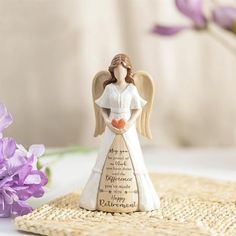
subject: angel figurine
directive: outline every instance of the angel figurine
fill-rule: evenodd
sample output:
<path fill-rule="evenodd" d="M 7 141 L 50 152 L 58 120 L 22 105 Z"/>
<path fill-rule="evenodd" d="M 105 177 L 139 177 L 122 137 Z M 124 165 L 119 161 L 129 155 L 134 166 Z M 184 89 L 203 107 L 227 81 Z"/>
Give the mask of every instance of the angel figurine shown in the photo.
<path fill-rule="evenodd" d="M 150 112 L 152 107 L 154 95 L 154 88 L 152 79 L 146 72 L 136 72 L 133 76 L 131 63 L 128 56 L 124 54 L 118 54 L 113 59 L 109 67 L 109 71 L 102 71 L 97 73 L 94 78 L 92 88 L 96 121 L 96 126 L 94 136 L 103 135 L 96 162 L 88 181 L 80 197 L 80 207 L 89 210 L 98 210 L 106 212 L 120 212 L 151 211 L 160 208 L 160 201 L 151 181 L 144 163 L 143 156 L 138 137 L 137 131 L 142 135 L 148 138 L 152 137 L 149 125 Z"/>

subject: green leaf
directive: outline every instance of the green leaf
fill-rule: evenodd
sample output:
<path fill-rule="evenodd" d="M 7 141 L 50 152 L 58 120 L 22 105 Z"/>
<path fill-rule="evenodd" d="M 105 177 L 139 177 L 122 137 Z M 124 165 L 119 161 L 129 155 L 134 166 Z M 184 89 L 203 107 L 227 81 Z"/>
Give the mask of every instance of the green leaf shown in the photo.
<path fill-rule="evenodd" d="M 51 169 L 48 167 L 45 168 L 45 173 L 48 179 L 48 184 L 52 183 L 51 182 L 52 176 Z"/>
<path fill-rule="evenodd" d="M 41 162 L 39 161 L 37 161 L 37 169 L 40 170 L 43 166 Z"/>

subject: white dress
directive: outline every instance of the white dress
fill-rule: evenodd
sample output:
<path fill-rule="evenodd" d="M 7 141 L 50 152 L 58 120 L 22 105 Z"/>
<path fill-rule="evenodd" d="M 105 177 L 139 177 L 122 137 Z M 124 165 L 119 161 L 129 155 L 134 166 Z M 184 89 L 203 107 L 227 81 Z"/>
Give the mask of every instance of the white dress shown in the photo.
<path fill-rule="evenodd" d="M 135 124 L 130 127 L 128 131 L 123 134 L 125 141 L 130 153 L 136 178 L 139 195 L 138 210 L 141 211 L 149 211 L 157 209 L 160 207 L 160 201 L 158 196 L 156 193 L 149 176 L 143 159 L 143 156 L 139 141 Z M 136 86 L 130 83 L 122 92 L 118 91 L 115 85 L 111 83 L 105 87 L 105 89 L 101 97 L 94 102 L 100 107 L 110 109 L 109 119 L 122 119 L 129 120 L 131 113 L 131 109 L 140 109 L 147 103 L 139 94 Z M 96 162 L 88 181 L 80 197 L 80 207 L 90 210 L 96 210 L 97 198 L 99 185 L 104 163 L 108 152 L 116 135 L 106 126 L 102 139 Z"/>

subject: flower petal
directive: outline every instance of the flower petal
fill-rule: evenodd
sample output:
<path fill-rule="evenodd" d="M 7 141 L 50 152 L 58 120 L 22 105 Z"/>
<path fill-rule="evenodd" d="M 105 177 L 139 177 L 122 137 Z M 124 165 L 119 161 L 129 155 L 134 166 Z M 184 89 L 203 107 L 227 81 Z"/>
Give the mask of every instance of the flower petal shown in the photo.
<path fill-rule="evenodd" d="M 0 140 L 0 163 L 9 158 L 12 157 L 15 152 L 16 148 L 16 141 L 15 143 L 14 139 L 10 138 L 3 138 L 1 139 Z"/>
<path fill-rule="evenodd" d="M 35 145 L 31 145 L 29 149 L 29 152 L 33 154 L 37 157 L 39 157 L 43 155 L 45 151 L 45 146 L 41 144 L 33 144 Z"/>
<path fill-rule="evenodd" d="M 18 202 L 14 202 L 12 205 L 12 207 L 11 212 L 12 216 L 20 216 L 25 215 L 29 213 L 34 209 L 26 203 L 22 201 L 16 201 Z"/>
<path fill-rule="evenodd" d="M 234 7 L 221 6 L 216 8 L 212 11 L 212 16 L 215 23 L 221 27 L 227 29 L 232 30 L 233 24 L 235 21 L 236 23 L 236 8 Z"/>
<path fill-rule="evenodd" d="M 169 26 L 155 25 L 152 30 L 152 33 L 157 34 L 164 36 L 170 36 L 175 35 L 180 32 L 181 32 L 186 29 L 190 28 L 190 26 Z"/>
<path fill-rule="evenodd" d="M 17 174 L 18 177 L 17 182 L 18 180 L 18 185 L 23 186 L 25 182 L 25 180 L 30 173 L 31 173 L 32 167 L 30 165 L 26 165 L 24 166 L 20 169 L 18 170 L 16 174 Z"/>
<path fill-rule="evenodd" d="M 16 172 L 20 170 L 27 162 L 27 161 L 26 157 L 25 157 L 21 155 L 20 156 L 17 149 L 14 154 L 11 158 L 7 159 L 5 165 L 7 169 L 8 173 L 8 175 L 12 175 L 17 173 Z"/>
<path fill-rule="evenodd" d="M 12 138 L 2 138 L 4 139 L 0 140 L 0 143 L 2 140 L 2 149 L 3 155 L 7 158 L 8 158 L 12 157 L 15 152 L 16 148 L 16 143 L 14 139 Z M 0 147 L 1 149 L 1 144 Z"/>
<path fill-rule="evenodd" d="M 0 103 L 0 134 L 1 134 L 3 130 L 9 126 L 12 122 L 12 117 L 10 113 L 8 113 L 6 108 L 4 104 L 2 103 Z"/>
<path fill-rule="evenodd" d="M 25 180 L 24 183 L 25 184 L 40 184 L 41 180 L 40 176 L 36 174 L 30 174 L 32 175 L 28 175 Z"/>
<path fill-rule="evenodd" d="M 7 112 L 6 108 L 4 104 L 0 102 L 0 117 L 1 117 Z"/>
<path fill-rule="evenodd" d="M 6 204 L 11 204 L 15 201 L 18 200 L 18 197 L 13 189 L 9 187 L 4 187 L 1 191 L 1 192 Z"/>
<path fill-rule="evenodd" d="M 0 163 L 1 163 L 5 160 L 3 152 L 3 142 L 0 138 Z M 1 167 L 0 170 L 2 169 Z"/>
<path fill-rule="evenodd" d="M 180 12 L 189 18 L 193 21 L 195 26 L 200 27 L 205 27 L 206 25 L 206 19 L 204 16 L 202 8 L 203 1 L 201 0 L 175 0 L 176 6 Z"/>
<path fill-rule="evenodd" d="M 1 196 L 0 194 L 0 218 L 6 217 L 17 216 L 21 216 L 27 214 L 33 210 L 31 206 L 30 206 L 26 203 L 22 201 L 17 200 L 11 204 L 7 204 Z"/>
<path fill-rule="evenodd" d="M 0 193 L 0 218 L 10 217 L 11 215 L 11 205 L 6 204 L 4 199 L 2 195 Z"/>

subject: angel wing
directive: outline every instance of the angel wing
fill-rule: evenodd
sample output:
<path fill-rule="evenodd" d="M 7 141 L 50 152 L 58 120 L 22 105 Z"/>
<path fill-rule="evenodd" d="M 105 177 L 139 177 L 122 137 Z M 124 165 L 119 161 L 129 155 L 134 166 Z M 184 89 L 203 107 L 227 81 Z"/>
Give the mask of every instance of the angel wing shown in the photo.
<path fill-rule="evenodd" d="M 95 102 L 95 100 L 101 96 L 104 90 L 103 84 L 105 80 L 111 79 L 110 78 L 111 76 L 109 72 L 107 71 L 99 71 L 95 76 L 93 80 L 92 87 L 92 91 L 94 107 L 95 117 L 96 122 L 94 134 L 94 137 L 96 137 L 104 132 L 105 128 L 105 124 L 102 116 L 101 111 L 99 107 Z"/>
<path fill-rule="evenodd" d="M 148 103 L 143 107 L 142 112 L 136 123 L 137 129 L 140 134 L 150 139 L 152 138 L 152 134 L 151 132 L 149 122 L 150 124 L 150 111 L 151 113 L 154 97 L 154 84 L 151 76 L 145 72 L 143 71 L 139 71 L 134 74 L 133 78 L 138 91 L 141 97 L 145 99 Z"/>

